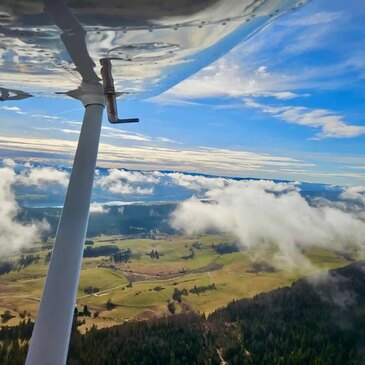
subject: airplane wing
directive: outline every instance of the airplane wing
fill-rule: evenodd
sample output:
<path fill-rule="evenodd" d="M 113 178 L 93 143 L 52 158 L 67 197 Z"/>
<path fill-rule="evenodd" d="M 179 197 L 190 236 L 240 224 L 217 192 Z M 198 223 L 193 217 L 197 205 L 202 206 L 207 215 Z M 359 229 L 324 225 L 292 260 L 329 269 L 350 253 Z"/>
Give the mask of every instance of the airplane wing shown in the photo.
<path fill-rule="evenodd" d="M 0 87 L 9 90 L 19 90 L 30 95 L 46 97 L 56 97 L 78 88 L 85 73 L 80 77 L 81 68 L 89 67 L 87 80 L 101 78 L 99 59 L 109 58 L 112 64 L 115 87 L 122 97 L 128 99 L 140 99 L 155 96 L 165 91 L 221 57 L 239 43 L 246 40 L 259 30 L 284 13 L 295 10 L 308 1 L 300 0 L 137 0 L 114 0 L 96 1 L 88 0 L 50 1 L 31 1 L 14 0 L 0 2 L 0 32 L 1 36 L 0 59 Z M 84 47 L 78 45 L 72 49 L 69 41 L 77 38 L 84 39 Z M 85 58 L 85 50 L 89 56 Z"/>

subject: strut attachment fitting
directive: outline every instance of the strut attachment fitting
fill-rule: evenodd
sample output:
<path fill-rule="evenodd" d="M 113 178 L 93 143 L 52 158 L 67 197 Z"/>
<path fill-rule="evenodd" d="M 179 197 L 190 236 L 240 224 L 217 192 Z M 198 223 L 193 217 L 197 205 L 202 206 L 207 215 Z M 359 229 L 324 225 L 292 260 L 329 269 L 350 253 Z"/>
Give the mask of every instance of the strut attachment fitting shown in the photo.
<path fill-rule="evenodd" d="M 126 123 L 134 123 L 139 122 L 139 118 L 125 119 L 119 119 L 118 116 L 117 105 L 116 98 L 117 94 L 115 90 L 113 77 L 112 76 L 112 66 L 110 58 L 103 58 L 99 60 L 102 67 L 101 72 L 105 96 L 105 99 L 109 122 L 113 124 Z"/>

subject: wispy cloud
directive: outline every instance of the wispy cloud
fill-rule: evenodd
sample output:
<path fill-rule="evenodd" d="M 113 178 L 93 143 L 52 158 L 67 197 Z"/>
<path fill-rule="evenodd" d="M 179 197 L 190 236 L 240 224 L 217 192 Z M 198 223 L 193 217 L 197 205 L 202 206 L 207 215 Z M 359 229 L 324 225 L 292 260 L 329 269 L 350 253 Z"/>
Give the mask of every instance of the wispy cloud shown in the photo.
<path fill-rule="evenodd" d="M 1 106 L 0 109 L 11 112 L 13 112 L 20 115 L 24 115 L 27 114 L 18 107 L 14 106 L 9 106 L 3 105 L 5 106 Z"/>
<path fill-rule="evenodd" d="M 341 198 L 346 200 L 350 200 L 361 203 L 364 207 L 365 205 L 365 186 L 356 186 L 354 187 L 347 188 L 342 192 L 341 197 Z"/>
<path fill-rule="evenodd" d="M 202 146 L 195 148 L 174 148 L 152 147 L 144 145 L 136 146 L 119 146 L 101 142 L 99 150 L 98 165 L 106 167 L 121 167 L 134 169 L 186 171 L 232 176 L 274 178 L 303 179 L 311 181 L 331 181 L 343 178 L 342 183 L 347 184 L 353 179 L 365 179 L 365 174 L 356 172 L 349 172 L 337 166 L 336 170 L 324 171 L 314 163 L 292 157 L 223 148 L 215 148 Z M 72 158 L 76 145 L 75 141 L 45 138 L 0 137 L 0 153 L 5 150 L 8 157 L 12 150 L 18 156 L 32 157 L 40 160 L 47 159 Z M 339 159 L 339 163 L 353 163 L 351 159 Z M 317 154 L 310 158 L 317 160 L 322 157 Z M 360 161 L 357 157 L 354 162 Z"/>
<path fill-rule="evenodd" d="M 202 146 L 197 148 L 171 148 L 140 146 L 119 146 L 101 142 L 99 152 L 99 161 L 113 163 L 151 168 L 189 171 L 212 172 L 233 174 L 237 174 L 241 175 L 250 172 L 272 169 L 303 167 L 310 167 L 314 164 L 309 164 L 294 158 L 267 154 L 263 154 L 247 151 L 206 147 Z M 55 155 L 70 155 L 75 151 L 76 142 L 66 140 L 42 138 L 0 137 L 0 149 L 31 152 L 36 153 L 43 153 Z"/>
<path fill-rule="evenodd" d="M 341 12 L 335 12 L 321 11 L 305 16 L 295 17 L 291 17 L 285 20 L 283 23 L 288 26 L 301 26 L 310 27 L 314 25 L 318 25 L 322 26 L 325 24 L 331 23 L 340 20 L 345 15 Z"/>
<path fill-rule="evenodd" d="M 332 111 L 324 109 L 310 109 L 305 107 L 291 106 L 281 106 L 277 107 L 264 105 L 256 102 L 251 99 L 245 98 L 245 105 L 248 107 L 258 109 L 265 113 L 271 114 L 275 117 L 287 122 L 319 129 L 322 130 L 315 136 L 319 139 L 324 138 L 348 138 L 360 136 L 365 134 L 365 126 L 356 126 L 345 122 L 344 117 Z"/>
<path fill-rule="evenodd" d="M 153 139 L 152 138 L 143 134 L 130 132 L 116 128 L 104 126 L 102 128 L 102 135 L 100 136 L 107 138 L 114 138 L 123 139 L 141 142 L 149 142 Z"/>
<path fill-rule="evenodd" d="M 8 111 L 12 111 L 16 112 L 20 111 L 20 108 L 15 106 L 1 106 L 0 109 Z"/>
<path fill-rule="evenodd" d="M 178 144 L 182 144 L 182 143 L 172 139 L 165 137 L 157 137 L 157 140 L 164 143 Z"/>
<path fill-rule="evenodd" d="M 186 105 L 189 106 L 194 102 L 187 102 L 186 99 L 197 99 L 223 97 L 228 98 L 240 98 L 248 96 L 271 96 L 282 100 L 295 98 L 301 95 L 291 91 L 297 88 L 297 78 L 289 75 L 274 73 L 270 72 L 266 65 L 261 65 L 254 69 L 249 65 L 241 62 L 233 57 L 227 57 L 206 68 L 194 76 L 176 86 L 161 96 L 153 99 L 155 102 L 170 100 L 170 102 L 175 102 L 185 100 Z"/>
<path fill-rule="evenodd" d="M 118 140 L 125 140 L 133 142 L 137 142 L 148 143 L 152 142 L 156 144 L 162 145 L 169 144 L 182 144 L 182 143 L 172 139 L 165 137 L 153 137 L 143 134 L 135 132 L 123 130 L 121 129 L 102 125 L 101 137 L 107 140 L 111 139 Z M 67 122 L 58 123 L 62 126 L 54 127 L 56 126 L 38 127 L 32 127 L 33 130 L 42 131 L 47 131 L 52 132 L 56 135 L 60 134 L 60 133 L 68 135 L 79 135 L 81 126 L 79 122 L 65 121 Z M 66 128 L 61 128 L 64 123 L 75 128 L 76 129 Z"/>

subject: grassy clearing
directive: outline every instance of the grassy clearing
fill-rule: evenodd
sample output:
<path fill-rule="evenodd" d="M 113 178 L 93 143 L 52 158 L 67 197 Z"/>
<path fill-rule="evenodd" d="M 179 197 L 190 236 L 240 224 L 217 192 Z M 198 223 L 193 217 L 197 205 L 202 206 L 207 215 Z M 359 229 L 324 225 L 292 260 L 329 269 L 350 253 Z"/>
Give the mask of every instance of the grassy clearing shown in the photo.
<path fill-rule="evenodd" d="M 116 245 L 121 249 L 132 249 L 132 257 L 129 262 L 115 264 L 107 257 L 85 258 L 83 262 L 78 294 L 78 304 L 80 308 L 86 304 L 93 314 L 98 313 L 98 318 L 87 318 L 81 329 L 85 330 L 93 324 L 103 327 L 127 320 L 153 317 L 168 314 L 167 303 L 171 300 L 175 288 L 182 290 L 208 286 L 214 283 L 217 290 L 208 290 L 198 294 L 182 295 L 182 304 L 176 302 L 176 311 L 193 310 L 207 314 L 235 299 L 253 296 L 257 294 L 290 284 L 298 278 L 321 270 L 343 266 L 349 263 L 346 258 L 330 250 L 314 248 L 306 251 L 305 255 L 313 263 L 305 271 L 290 271 L 256 272 L 252 270 L 254 258 L 258 256 L 257 252 L 245 251 L 219 255 L 214 251 L 213 244 L 234 242 L 233 237 L 222 235 L 206 235 L 198 237 L 188 237 L 178 236 L 155 240 L 149 239 L 132 239 L 124 240 L 117 236 L 94 238 L 94 247 L 106 245 Z M 14 324 L 19 321 L 19 313 L 25 311 L 35 318 L 36 315 L 47 269 L 47 265 L 44 260 L 48 250 L 36 252 L 41 256 L 39 261 L 21 270 L 0 276 L 0 313 L 10 309 L 16 317 L 7 323 Z M 260 260 L 270 263 L 275 252 L 274 248 L 259 254 Z M 91 286 L 101 291 L 92 295 L 86 295 L 84 289 Z M 160 255 L 160 259 L 152 259 L 146 254 L 156 249 Z M 188 259 L 192 245 L 197 242 L 201 244 L 193 249 L 194 255 Z M 131 273 L 137 275 L 131 287 L 128 284 Z M 107 311 L 106 304 L 109 300 L 114 305 L 113 309 Z M 356 253 L 348 251 L 356 258 Z M 102 262 L 105 267 L 99 267 Z"/>

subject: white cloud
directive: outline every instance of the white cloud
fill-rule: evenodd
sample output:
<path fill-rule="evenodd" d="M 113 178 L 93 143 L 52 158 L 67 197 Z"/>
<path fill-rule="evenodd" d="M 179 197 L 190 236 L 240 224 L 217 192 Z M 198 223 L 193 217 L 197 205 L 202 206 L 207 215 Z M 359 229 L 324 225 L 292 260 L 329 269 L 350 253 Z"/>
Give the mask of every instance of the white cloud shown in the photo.
<path fill-rule="evenodd" d="M 13 112 L 20 115 L 24 115 L 28 113 L 23 112 L 19 107 L 13 106 L 9 106 L 3 105 L 5 106 L 1 106 L 0 109 L 7 111 Z"/>
<path fill-rule="evenodd" d="M 154 138 L 150 136 L 144 134 L 123 130 L 116 128 L 104 126 L 102 128 L 102 137 L 107 138 L 117 139 L 121 139 L 139 142 L 153 142 L 161 144 L 162 143 L 177 144 L 181 144 L 181 143 L 172 139 L 165 137 L 158 137 Z"/>
<path fill-rule="evenodd" d="M 157 140 L 160 142 L 166 143 L 181 144 L 181 142 L 176 141 L 172 139 L 164 137 L 157 137 Z"/>
<path fill-rule="evenodd" d="M 230 233 L 237 237 L 241 244 L 250 248 L 263 249 L 273 244 L 277 246 L 278 251 L 274 256 L 275 263 L 283 268 L 299 268 L 310 264 L 303 254 L 302 249 L 314 246 L 335 249 L 345 249 L 349 244 L 365 249 L 365 223 L 351 214 L 329 206 L 312 207 L 299 193 L 295 185 L 282 183 L 277 189 L 274 182 L 245 181 L 232 183 L 227 186 L 210 190 L 204 196 L 211 203 L 203 202 L 194 197 L 180 204 L 171 216 L 171 223 L 174 228 L 180 229 L 189 234 L 198 234 L 213 230 Z"/>
<path fill-rule="evenodd" d="M 109 208 L 105 206 L 100 204 L 92 203 L 90 206 L 90 211 L 89 209 L 90 214 L 102 214 L 107 213 L 109 212 Z"/>
<path fill-rule="evenodd" d="M 111 127 L 103 126 L 102 128 L 102 132 L 101 136 L 104 137 L 109 138 L 113 138 L 129 140 L 141 142 L 149 142 L 152 140 L 151 137 L 138 133 L 131 132 Z"/>
<path fill-rule="evenodd" d="M 102 184 L 108 184 L 112 182 L 120 180 L 125 181 L 129 183 L 155 183 L 159 182 L 160 173 L 156 171 L 151 173 L 150 172 L 130 171 L 125 170 L 121 169 L 110 169 L 108 175 L 100 179 L 99 182 L 101 181 Z"/>
<path fill-rule="evenodd" d="M 365 186 L 354 186 L 356 187 L 351 187 L 347 188 L 341 193 L 340 197 L 345 200 L 349 200 L 363 204 L 365 207 Z"/>
<path fill-rule="evenodd" d="M 308 16 L 297 17 L 293 18 L 288 18 L 284 23 L 285 25 L 290 26 L 300 26 L 309 27 L 315 25 L 321 25 L 334 22 L 342 18 L 344 13 L 340 12 L 332 12 L 320 11 L 322 12 L 317 12 Z"/>
<path fill-rule="evenodd" d="M 19 250 L 25 246 L 40 239 L 41 233 L 49 229 L 49 225 L 45 220 L 41 222 L 33 222 L 26 224 L 19 222 L 16 217 L 19 212 L 19 208 L 15 199 L 15 195 L 11 187 L 16 183 L 17 177 L 14 171 L 11 167 L 8 166 L 0 169 L 0 226 L 0 257 L 3 257 L 8 254 Z"/>
<path fill-rule="evenodd" d="M 233 56 L 229 56 L 218 61 L 214 64 L 204 69 L 194 76 L 184 81 L 168 91 L 163 96 L 152 99 L 159 103 L 160 98 L 163 102 L 168 98 L 173 99 L 196 99 L 218 97 L 222 97 L 239 98 L 251 96 L 272 96 L 281 100 L 290 99 L 301 96 L 291 90 L 298 88 L 296 87 L 297 77 L 283 74 L 271 73 L 266 65 L 259 66 L 254 70 L 248 62 L 247 64 L 238 59 Z"/>
<path fill-rule="evenodd" d="M 13 106 L 15 107 L 3 106 L 0 108 L 7 111 L 16 111 L 14 112 L 20 111 L 20 108 Z"/>
<path fill-rule="evenodd" d="M 69 134 L 79 134 L 80 132 L 79 130 L 65 129 L 55 129 L 53 130 L 58 130 L 62 132 L 62 133 Z"/>
<path fill-rule="evenodd" d="M 153 188 L 146 188 L 140 187 L 136 187 L 135 190 L 136 193 L 142 195 L 151 195 L 153 194 L 154 190 Z"/>
<path fill-rule="evenodd" d="M 16 166 L 16 162 L 14 160 L 7 158 L 6 159 L 2 159 L 4 160 L 2 161 L 4 166 L 8 167 L 13 168 Z"/>
<path fill-rule="evenodd" d="M 241 186 L 245 187 L 250 180 L 240 180 L 218 177 L 207 177 L 200 175 L 194 175 L 175 172 L 173 173 L 165 173 L 164 176 L 171 179 L 171 183 L 184 187 L 184 188 L 206 194 L 209 191 L 219 189 L 224 189 L 230 186 Z M 292 191 L 298 191 L 300 183 L 296 182 L 276 182 L 269 180 L 253 180 L 255 185 L 269 192 L 276 193 L 280 193 Z"/>
<path fill-rule="evenodd" d="M 225 186 L 229 183 L 229 179 L 221 178 L 206 177 L 199 175 L 190 175 L 176 172 L 174 173 L 169 173 L 165 175 L 171 179 L 174 184 L 187 188 L 187 189 L 199 191 L 204 190 L 208 190 L 214 188 L 221 188 Z"/>
<path fill-rule="evenodd" d="M 117 194 L 126 195 L 130 195 L 135 193 L 135 189 L 127 183 L 123 183 L 119 181 L 115 181 L 107 184 L 102 181 L 99 181 L 96 183 L 104 189 L 112 193 Z"/>
<path fill-rule="evenodd" d="M 214 148 L 201 146 L 193 148 L 169 148 L 142 146 L 120 146 L 107 143 L 100 143 L 98 158 L 99 166 L 110 167 L 126 167 L 133 169 L 185 171 L 219 175 L 244 177 L 253 176 L 258 177 L 280 179 L 284 178 L 326 182 L 330 179 L 333 183 L 348 185 L 352 179 L 364 179 L 364 174 L 344 172 L 340 170 L 328 172 L 319 170 L 314 163 L 305 161 L 289 156 L 283 156 L 266 153 L 259 153 L 240 149 Z M 28 138 L 8 136 L 0 136 L 0 150 L 6 150 L 7 155 L 13 151 L 24 154 L 40 161 L 44 160 L 44 155 L 49 155 L 53 159 L 59 156 L 63 159 L 72 159 L 76 145 L 75 141 L 47 138 Z M 312 161 L 328 161 L 335 163 L 347 164 L 351 163 L 362 164 L 363 158 L 347 158 L 338 154 L 302 154 Z"/>
<path fill-rule="evenodd" d="M 124 214 L 124 210 L 125 210 L 124 206 L 120 206 L 120 208 L 119 206 L 117 210 L 119 214 L 123 215 Z"/>
<path fill-rule="evenodd" d="M 2 159 L 2 166 L 11 168 L 14 172 L 14 185 L 36 186 L 38 188 L 42 188 L 49 184 L 57 184 L 67 188 L 69 180 L 69 173 L 66 171 L 58 169 L 48 166 L 33 166 L 30 162 L 22 163 L 17 164 L 14 160 L 9 158 Z M 14 169 L 17 165 L 18 167 L 16 173 Z"/>
<path fill-rule="evenodd" d="M 354 166 L 348 165 L 350 166 L 343 166 L 346 168 L 356 170 L 365 170 L 365 166 L 361 166 L 353 165 Z"/>
<path fill-rule="evenodd" d="M 105 139 L 120 140 L 124 140 L 134 142 L 139 142 L 144 143 L 149 142 L 153 142 L 160 145 L 168 143 L 171 144 L 181 144 L 181 142 L 176 141 L 172 139 L 165 137 L 156 137 L 156 138 L 139 133 L 135 132 L 128 131 L 117 128 L 105 126 L 102 126 L 101 137 Z M 57 134 L 62 133 L 70 135 L 79 135 L 80 131 L 81 123 L 71 121 L 63 120 L 58 122 L 58 126 L 56 127 L 48 125 L 45 127 L 32 127 L 32 129 L 39 131 L 45 131 L 57 133 Z M 71 126 L 71 128 L 65 128 L 59 127 L 63 125 Z M 50 116 L 47 116 L 47 119 L 50 119 Z M 58 117 L 54 117 L 58 119 L 63 119 Z"/>
<path fill-rule="evenodd" d="M 279 92 L 273 93 L 273 96 L 280 100 L 286 100 L 293 99 L 299 96 L 299 95 L 292 92 L 286 91 L 282 91 L 284 92 Z M 306 96 L 308 95 L 303 95 Z"/>
<path fill-rule="evenodd" d="M 35 167 L 31 166 L 24 169 L 16 176 L 16 183 L 31 186 L 29 185 L 34 185 L 38 187 L 42 187 L 46 184 L 58 184 L 64 187 L 68 187 L 69 176 L 68 172 L 60 170 L 50 167 Z"/>
<path fill-rule="evenodd" d="M 135 186 L 135 184 L 154 184 L 160 181 L 158 177 L 162 175 L 158 172 L 144 172 L 130 171 L 115 169 L 111 169 L 108 171 L 108 175 L 100 177 L 96 182 L 97 185 L 111 192 L 116 194 L 129 195 L 133 194 L 146 195 L 151 195 L 154 191 L 152 187 L 147 187 Z"/>
<path fill-rule="evenodd" d="M 365 126 L 356 126 L 348 124 L 344 121 L 344 117 L 332 111 L 323 109 L 310 109 L 305 107 L 291 106 L 282 106 L 276 107 L 264 105 L 256 102 L 251 99 L 245 98 L 245 105 L 248 107 L 258 109 L 265 113 L 270 114 L 277 118 L 287 122 L 319 129 L 322 131 L 317 134 L 317 138 L 348 138 L 360 136 L 365 134 Z"/>

